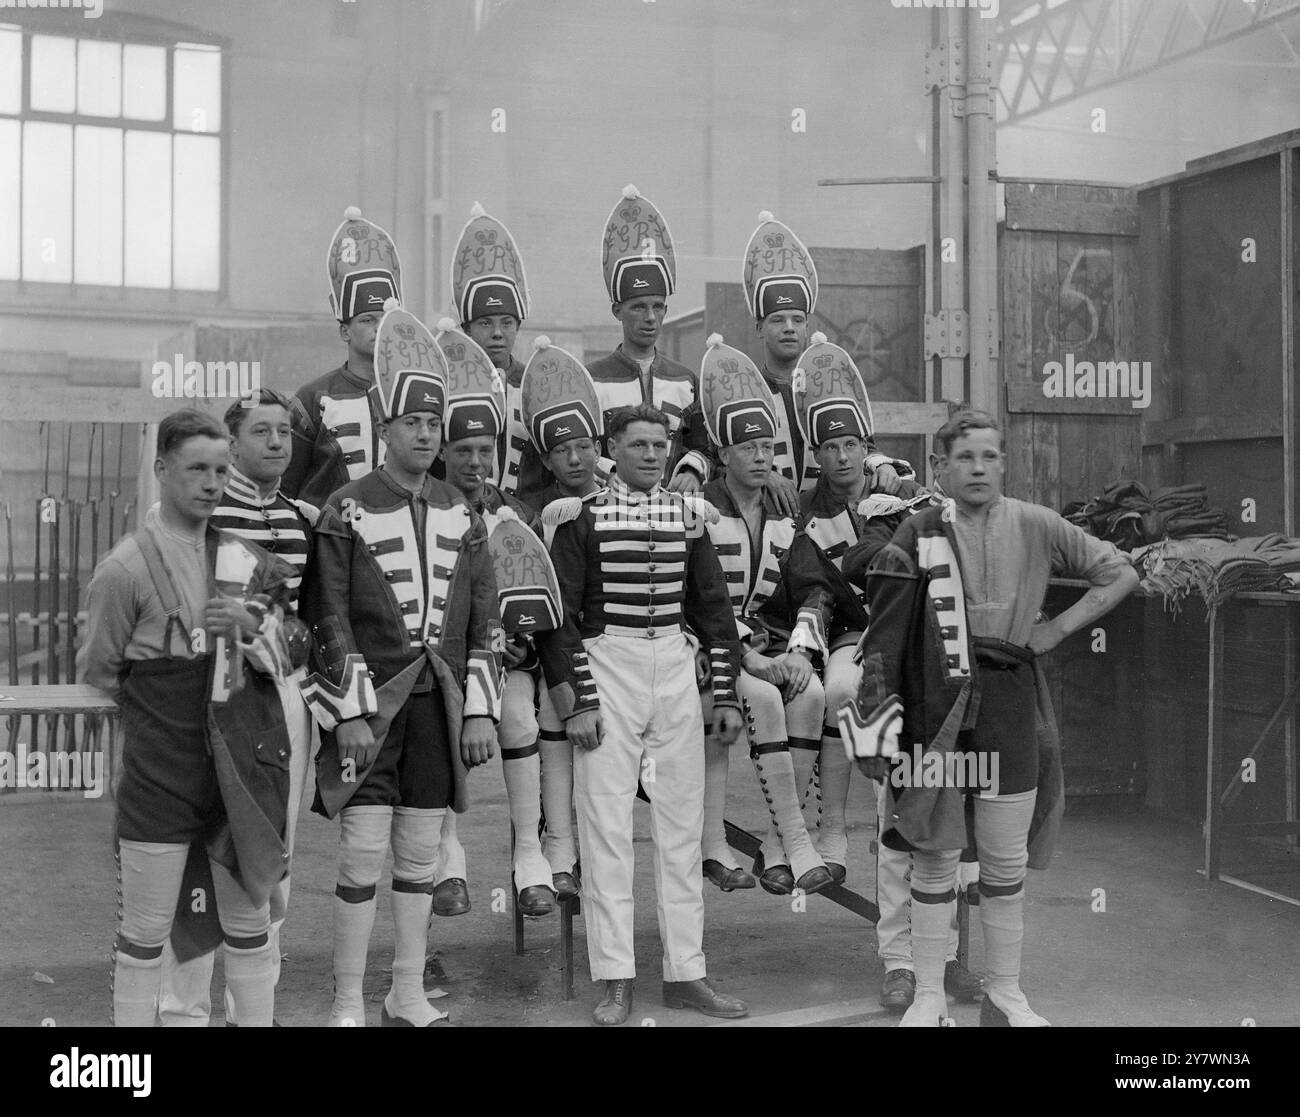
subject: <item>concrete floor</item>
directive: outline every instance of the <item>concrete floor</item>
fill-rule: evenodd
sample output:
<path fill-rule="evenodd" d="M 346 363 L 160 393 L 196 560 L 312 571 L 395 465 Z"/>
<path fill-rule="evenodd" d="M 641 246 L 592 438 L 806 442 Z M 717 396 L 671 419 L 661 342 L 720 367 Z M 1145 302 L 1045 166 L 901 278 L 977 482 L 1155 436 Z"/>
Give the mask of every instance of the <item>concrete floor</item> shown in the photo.
<path fill-rule="evenodd" d="M 1199 831 L 1153 818 L 1122 802 L 1072 802 L 1061 851 L 1050 871 L 1031 874 L 1028 886 L 1024 985 L 1035 1008 L 1059 1026 L 1189 1026 L 1300 1026 L 1300 907 L 1201 878 Z M 111 802 L 0 802 L 0 1025 L 106 1024 L 109 1013 L 110 946 L 114 928 L 114 870 L 110 850 Z M 810 897 L 803 913 L 759 890 L 723 894 L 706 884 L 708 972 L 720 987 L 749 1001 L 753 1016 L 742 1024 L 890 1026 L 896 1021 L 875 1005 L 881 974 L 871 925 L 824 899 Z M 560 1000 L 559 916 L 528 922 L 526 955 L 512 954 L 512 918 L 504 898 L 509 887 L 508 824 L 499 769 L 474 776 L 475 810 L 461 818 L 461 834 L 470 856 L 472 913 L 434 921 L 429 945 L 446 973 L 444 1006 L 459 1025 L 586 1026 L 597 992 L 585 979 L 585 942 L 580 920 L 574 925 L 579 978 L 573 1003 Z M 306 813 L 299 830 L 292 904 L 282 940 L 284 960 L 275 1013 L 286 1027 L 323 1024 L 330 1003 L 330 928 L 337 827 Z M 662 1026 L 718 1025 L 695 1014 L 664 1009 L 659 998 L 659 960 L 646 807 L 637 807 L 638 984 L 632 1022 Z M 873 799 L 868 782 L 854 775 L 849 810 L 851 850 L 849 886 L 873 897 Z M 1223 871 L 1244 875 L 1252 862 L 1271 870 L 1270 887 L 1300 897 L 1300 858 L 1245 844 L 1231 849 Z M 751 767 L 735 754 L 727 816 L 756 832 L 764 813 Z M 382 895 L 366 985 L 371 1023 L 376 1025 L 391 955 L 391 927 Z M 954 1006 L 958 1026 L 977 1023 L 977 1007 Z M 971 953 L 977 969 L 982 955 L 976 928 Z"/>

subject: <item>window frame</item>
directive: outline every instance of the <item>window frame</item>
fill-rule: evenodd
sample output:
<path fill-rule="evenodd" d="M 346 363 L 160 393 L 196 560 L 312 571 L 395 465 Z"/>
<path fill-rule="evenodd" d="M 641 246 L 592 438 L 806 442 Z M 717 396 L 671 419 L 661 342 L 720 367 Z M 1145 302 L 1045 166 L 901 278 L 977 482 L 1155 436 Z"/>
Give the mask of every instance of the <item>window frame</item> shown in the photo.
<path fill-rule="evenodd" d="M 79 126 L 115 129 L 122 133 L 124 190 L 126 170 L 126 134 L 135 131 L 172 135 L 213 135 L 220 143 L 219 205 L 221 214 L 217 252 L 217 287 L 211 291 L 191 288 L 129 286 L 125 281 L 125 254 L 123 258 L 123 283 L 111 285 L 76 282 L 76 195 L 69 218 L 72 230 L 72 273 L 66 282 L 24 278 L 0 280 L 0 307 L 18 309 L 55 307 L 62 311 L 122 309 L 184 314 L 229 307 L 231 96 L 231 39 L 192 26 L 133 13 L 111 12 L 106 4 L 100 19 L 82 19 L 80 9 L 0 9 L 0 24 L 21 29 L 22 71 L 19 113 L 0 118 L 25 123 L 50 123 L 68 125 L 74 131 Z M 31 54 L 34 34 L 165 48 L 166 112 L 161 121 L 142 120 L 119 113 L 116 117 L 94 117 L 77 113 L 33 109 L 31 105 Z M 220 127 L 212 133 L 190 133 L 174 126 L 174 51 L 182 42 L 211 47 L 220 51 Z M 23 193 L 19 174 L 18 227 L 22 237 Z M 174 242 L 170 260 L 170 282 L 175 282 Z M 174 160 L 170 188 L 174 204 Z M 123 215 L 127 208 L 123 191 Z"/>

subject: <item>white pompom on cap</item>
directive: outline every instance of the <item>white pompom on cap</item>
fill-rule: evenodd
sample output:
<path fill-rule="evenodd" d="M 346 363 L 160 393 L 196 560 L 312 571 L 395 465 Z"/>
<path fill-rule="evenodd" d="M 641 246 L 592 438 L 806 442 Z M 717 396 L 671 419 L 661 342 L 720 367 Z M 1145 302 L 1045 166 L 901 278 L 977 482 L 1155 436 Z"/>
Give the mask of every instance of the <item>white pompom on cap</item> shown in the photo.
<path fill-rule="evenodd" d="M 440 318 L 437 324 L 437 329 L 441 332 L 448 332 L 455 331 L 457 327 L 454 321 L 449 317 L 444 316 Z"/>
<path fill-rule="evenodd" d="M 533 342 L 533 348 L 536 350 L 541 350 L 549 348 L 552 344 L 548 335 L 538 335 Z"/>
<path fill-rule="evenodd" d="M 474 201 L 471 207 L 470 214 L 471 219 L 476 219 L 485 216 L 485 212 L 486 212 L 480 202 Z"/>
<path fill-rule="evenodd" d="M 714 348 L 722 346 L 724 343 L 723 336 L 716 332 L 709 335 L 706 341 L 706 348 Z"/>
<path fill-rule="evenodd" d="M 627 199 L 639 198 L 641 196 L 637 187 L 632 184 L 627 184 L 622 191 L 622 196 Z"/>
<path fill-rule="evenodd" d="M 385 313 L 400 309 L 400 301 L 394 296 L 390 296 L 384 301 L 383 310 Z"/>
<path fill-rule="evenodd" d="M 498 520 L 502 522 L 517 521 L 519 520 L 517 513 L 507 505 L 503 504 L 498 510 L 496 514 Z"/>
<path fill-rule="evenodd" d="M 767 210 L 762 210 L 758 216 L 758 221 L 761 223 L 771 222 L 775 220 L 773 213 Z"/>
<path fill-rule="evenodd" d="M 816 331 L 811 336 L 810 341 L 810 345 L 814 346 L 819 345 L 826 344 L 828 339 L 825 333 L 821 331 Z"/>
<path fill-rule="evenodd" d="M 362 214 L 359 207 L 353 205 L 345 208 L 344 215 L 344 220 L 356 220 L 361 218 Z"/>

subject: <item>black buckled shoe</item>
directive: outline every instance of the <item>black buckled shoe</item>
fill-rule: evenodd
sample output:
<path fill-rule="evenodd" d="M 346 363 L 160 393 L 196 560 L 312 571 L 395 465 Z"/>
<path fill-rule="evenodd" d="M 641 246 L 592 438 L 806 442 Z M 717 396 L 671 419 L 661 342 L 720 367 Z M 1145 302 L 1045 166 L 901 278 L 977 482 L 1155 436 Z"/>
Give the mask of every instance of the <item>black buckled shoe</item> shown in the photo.
<path fill-rule="evenodd" d="M 666 1007 L 673 1009 L 691 1008 L 709 1016 L 725 1018 L 739 1018 L 747 1016 L 749 1012 L 748 1006 L 737 997 L 717 991 L 706 977 L 693 981 L 663 982 L 663 1002 Z"/>
<path fill-rule="evenodd" d="M 830 861 L 826 861 L 826 866 L 835 884 L 843 884 L 847 876 L 847 870 L 845 865 Z"/>
<path fill-rule="evenodd" d="M 466 880 L 459 878 L 449 878 L 436 885 L 433 892 L 432 910 L 436 915 L 450 917 L 468 913 L 471 909 Z"/>
<path fill-rule="evenodd" d="M 893 1013 L 902 1013 L 913 1004 L 915 993 L 915 976 L 912 971 L 900 968 L 887 971 L 882 984 L 879 999 L 880 1005 Z"/>
<path fill-rule="evenodd" d="M 621 979 L 607 980 L 605 994 L 593 1011 L 593 1019 L 596 1024 L 602 1026 L 618 1026 L 627 1022 L 633 1001 L 634 979 Z"/>
<path fill-rule="evenodd" d="M 763 890 L 774 895 L 791 895 L 795 886 L 795 880 L 791 871 L 787 865 L 775 865 L 764 870 L 759 877 L 759 883 Z"/>
<path fill-rule="evenodd" d="M 518 894 L 517 899 L 518 910 L 525 916 L 534 918 L 551 914 L 555 907 L 555 893 L 549 887 L 538 885 L 523 888 Z"/>
<path fill-rule="evenodd" d="M 964 1003 L 974 1003 L 983 995 L 983 975 L 973 973 L 959 964 L 955 959 L 945 964 L 944 984 L 946 993 L 954 999 Z"/>
<path fill-rule="evenodd" d="M 723 892 L 729 892 L 738 889 L 751 889 L 756 887 L 755 877 L 739 868 L 731 869 L 714 859 L 708 859 L 703 862 L 703 874 L 705 878 L 714 884 Z"/>

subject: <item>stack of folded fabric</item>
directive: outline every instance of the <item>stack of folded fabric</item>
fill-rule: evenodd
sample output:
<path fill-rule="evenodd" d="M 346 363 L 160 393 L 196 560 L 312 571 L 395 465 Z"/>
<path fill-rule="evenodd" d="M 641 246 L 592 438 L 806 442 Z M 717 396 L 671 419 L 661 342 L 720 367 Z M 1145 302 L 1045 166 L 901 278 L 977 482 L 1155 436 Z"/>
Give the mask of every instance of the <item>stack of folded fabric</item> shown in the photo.
<path fill-rule="evenodd" d="M 1085 503 L 1076 502 L 1066 507 L 1063 513 L 1066 519 L 1099 538 L 1109 541 L 1124 550 L 1130 550 L 1159 536 L 1159 520 L 1153 514 L 1153 505 L 1145 487 L 1137 481 L 1120 480 L 1108 487 L 1101 496 Z"/>
<path fill-rule="evenodd" d="M 1143 578 L 1142 585 L 1146 592 L 1163 596 L 1167 607 L 1176 613 L 1189 593 L 1199 592 L 1212 612 L 1239 591 L 1291 589 L 1300 573 L 1300 542 L 1275 534 L 1232 541 L 1211 538 L 1167 539 L 1133 551 L 1133 561 Z"/>
<path fill-rule="evenodd" d="M 1164 539 L 1207 538 L 1229 540 L 1227 517 L 1221 510 L 1208 505 L 1206 487 L 1202 484 L 1191 484 L 1161 489 L 1152 497 L 1140 482 L 1121 479 L 1109 486 L 1101 496 L 1087 502 L 1076 502 L 1068 505 L 1062 513 L 1066 519 L 1094 535 L 1113 543 L 1121 549 L 1129 550 Z"/>
<path fill-rule="evenodd" d="M 1182 539 L 1191 537 L 1229 539 L 1227 519 L 1222 510 L 1208 506 L 1206 485 L 1197 483 L 1162 489 L 1157 492 L 1152 500 L 1153 507 L 1160 519 L 1160 533 L 1152 538 Z"/>

